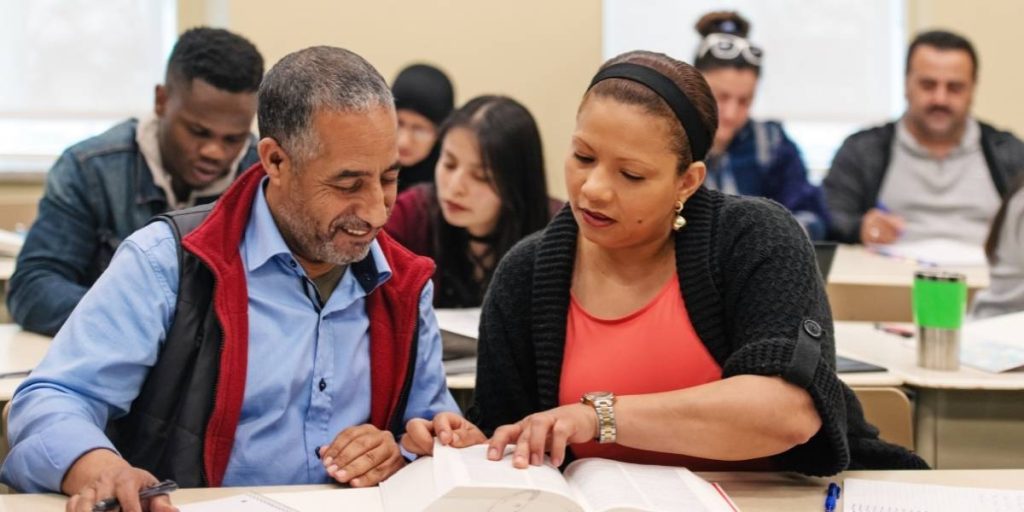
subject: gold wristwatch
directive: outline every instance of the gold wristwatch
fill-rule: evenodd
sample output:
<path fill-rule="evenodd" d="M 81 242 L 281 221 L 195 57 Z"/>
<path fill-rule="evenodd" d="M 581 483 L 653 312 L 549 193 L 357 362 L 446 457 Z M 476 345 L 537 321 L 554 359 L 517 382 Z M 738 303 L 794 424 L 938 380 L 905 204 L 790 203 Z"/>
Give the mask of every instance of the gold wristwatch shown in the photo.
<path fill-rule="evenodd" d="M 598 422 L 598 435 L 596 438 L 601 444 L 614 443 L 617 435 L 616 424 L 614 409 L 616 398 L 612 392 L 604 391 L 596 391 L 592 392 L 584 393 L 581 398 L 582 403 L 592 406 L 595 410 Z"/>

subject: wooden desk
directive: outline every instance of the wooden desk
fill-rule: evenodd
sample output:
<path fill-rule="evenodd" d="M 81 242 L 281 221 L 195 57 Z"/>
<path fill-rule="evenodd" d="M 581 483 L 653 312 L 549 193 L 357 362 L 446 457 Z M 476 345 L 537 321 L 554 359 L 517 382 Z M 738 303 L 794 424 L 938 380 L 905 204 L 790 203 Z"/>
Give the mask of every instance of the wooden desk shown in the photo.
<path fill-rule="evenodd" d="M 838 353 L 885 367 L 907 387 L 915 392 L 915 442 L 918 453 L 934 467 L 943 469 L 989 467 L 1007 468 L 1024 467 L 1024 372 L 990 373 L 963 366 L 957 371 L 940 371 L 917 367 L 915 340 L 903 338 L 876 330 L 871 322 L 837 322 L 835 326 Z"/>
<path fill-rule="evenodd" d="M 841 482 L 846 478 L 854 478 L 1018 490 L 1024 489 L 1024 470 L 946 470 L 942 471 L 854 471 L 843 473 L 830 479 L 806 477 L 790 473 L 699 473 L 706 480 L 719 483 L 740 509 L 746 512 L 767 512 L 820 511 L 823 507 L 825 490 L 829 481 Z M 333 489 L 333 485 L 311 486 L 246 487 L 207 489 L 185 489 L 173 493 L 174 504 L 179 505 L 251 492 L 275 493 Z M 0 512 L 12 511 L 59 512 L 64 510 L 65 497 L 56 495 L 25 494 L 21 495 L 0 495 Z M 332 493 L 333 502 L 319 504 L 315 510 L 346 510 L 346 502 Z M 836 510 L 842 510 L 841 500 Z"/>
<path fill-rule="evenodd" d="M 19 326 L 12 324 L 0 324 L 0 373 L 15 372 L 33 369 L 44 357 L 49 347 L 51 338 L 45 336 L 24 331 Z M 25 375 L 7 378 L 0 378 L 0 404 L 10 400 L 16 388 L 24 381 Z"/>
<path fill-rule="evenodd" d="M 912 321 L 910 294 L 915 270 L 921 267 L 916 262 L 879 255 L 871 252 L 862 246 L 850 245 L 839 245 L 828 277 L 827 292 L 835 320 L 907 322 Z M 966 274 L 969 294 L 972 298 L 975 292 L 989 285 L 989 272 L 987 267 L 942 267 Z"/>

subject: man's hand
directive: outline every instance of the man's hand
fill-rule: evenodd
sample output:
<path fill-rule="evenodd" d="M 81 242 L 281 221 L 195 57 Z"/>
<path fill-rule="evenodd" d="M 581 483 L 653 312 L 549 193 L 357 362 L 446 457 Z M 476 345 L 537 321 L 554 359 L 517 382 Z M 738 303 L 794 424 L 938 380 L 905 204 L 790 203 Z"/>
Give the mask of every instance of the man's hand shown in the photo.
<path fill-rule="evenodd" d="M 345 429 L 337 435 L 332 444 L 321 448 L 320 455 L 328 474 L 341 483 L 347 483 L 354 487 L 366 487 L 375 485 L 384 480 L 405 465 L 405 461 L 391 432 L 379 430 L 369 423 Z"/>
<path fill-rule="evenodd" d="M 431 455 L 434 444 L 435 435 L 442 445 L 460 448 L 483 443 L 487 441 L 486 437 L 475 425 L 456 413 L 448 412 L 443 412 L 436 415 L 432 421 L 417 418 L 409 421 L 406 427 L 406 432 L 401 441 L 402 445 L 408 452 L 418 455 Z"/>
<path fill-rule="evenodd" d="M 75 462 L 69 470 L 62 484 L 62 490 L 71 496 L 66 505 L 66 512 L 90 512 L 99 501 L 114 497 L 118 499 L 121 512 L 177 512 L 167 495 L 162 495 L 143 501 L 139 499 L 139 491 L 158 483 L 157 479 L 147 471 L 133 467 L 113 452 L 105 449 L 98 449 L 86 453 Z"/>
<path fill-rule="evenodd" d="M 903 218 L 897 215 L 881 210 L 883 209 L 875 208 L 866 212 L 862 218 L 860 234 L 861 242 L 865 244 L 890 244 L 895 242 L 900 238 L 905 226 L 905 222 Z"/>

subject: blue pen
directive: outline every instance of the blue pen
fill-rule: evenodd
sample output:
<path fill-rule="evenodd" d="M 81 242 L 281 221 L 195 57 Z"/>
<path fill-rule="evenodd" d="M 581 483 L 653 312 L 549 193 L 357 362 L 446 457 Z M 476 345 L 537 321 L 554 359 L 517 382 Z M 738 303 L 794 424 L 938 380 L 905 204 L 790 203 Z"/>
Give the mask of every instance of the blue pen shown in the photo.
<path fill-rule="evenodd" d="M 881 202 L 880 201 L 876 203 L 875 208 L 883 212 L 884 213 L 891 213 L 889 209 Z"/>
<path fill-rule="evenodd" d="M 829 484 L 829 485 L 825 502 L 824 507 L 825 512 L 835 512 L 836 505 L 841 493 L 841 488 L 834 482 Z"/>

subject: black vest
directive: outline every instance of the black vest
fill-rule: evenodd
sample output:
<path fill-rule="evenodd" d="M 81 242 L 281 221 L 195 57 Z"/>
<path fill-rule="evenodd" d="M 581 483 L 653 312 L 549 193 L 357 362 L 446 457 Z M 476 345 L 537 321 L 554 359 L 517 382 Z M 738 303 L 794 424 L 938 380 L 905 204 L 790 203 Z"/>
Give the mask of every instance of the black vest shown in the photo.
<path fill-rule="evenodd" d="M 213 274 L 199 259 L 182 248 L 181 239 L 199 225 L 209 214 L 213 205 L 207 204 L 156 216 L 149 222 L 164 221 L 172 228 L 177 244 L 180 279 L 174 318 L 155 365 L 150 371 L 128 414 L 109 423 L 106 432 L 122 456 L 133 466 L 144 469 L 160 479 L 172 478 L 182 487 L 204 487 L 209 484 L 203 470 L 205 431 L 213 408 L 223 341 L 221 326 L 213 310 Z"/>

